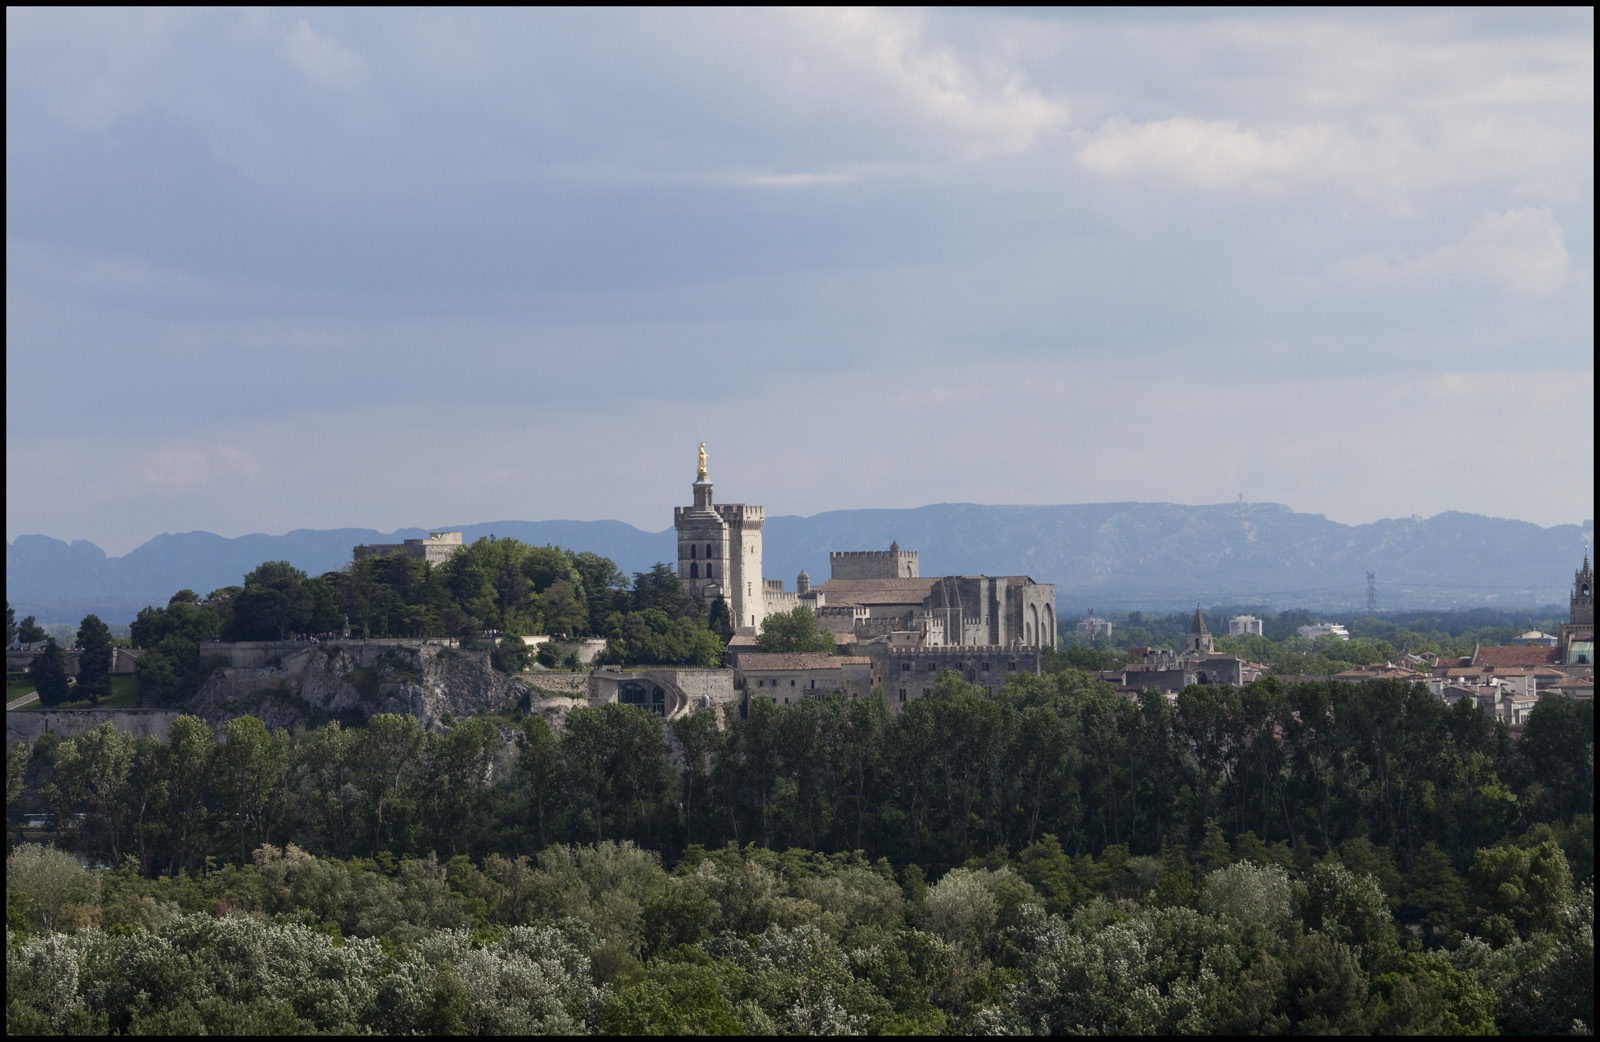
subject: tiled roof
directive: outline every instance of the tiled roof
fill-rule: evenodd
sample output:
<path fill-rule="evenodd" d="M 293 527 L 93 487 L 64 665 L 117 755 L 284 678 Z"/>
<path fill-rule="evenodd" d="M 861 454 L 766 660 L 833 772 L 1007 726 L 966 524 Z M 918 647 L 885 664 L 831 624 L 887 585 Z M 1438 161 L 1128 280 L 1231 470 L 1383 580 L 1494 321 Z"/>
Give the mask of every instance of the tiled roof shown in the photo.
<path fill-rule="evenodd" d="M 938 580 L 933 578 L 886 578 L 882 579 L 831 579 L 811 589 L 823 591 L 828 606 L 854 604 L 860 605 L 883 604 L 921 604 L 928 596 Z"/>
<path fill-rule="evenodd" d="M 1505 646 L 1478 646 L 1471 661 L 1473 666 L 1514 667 L 1530 667 L 1558 663 L 1560 659 L 1559 649 L 1547 647 Z"/>
<path fill-rule="evenodd" d="M 742 671 L 790 671 L 812 669 L 837 669 L 847 665 L 870 664 L 870 658 L 863 656 L 837 656 L 818 652 L 808 653 L 743 653 L 738 658 L 737 668 Z"/>

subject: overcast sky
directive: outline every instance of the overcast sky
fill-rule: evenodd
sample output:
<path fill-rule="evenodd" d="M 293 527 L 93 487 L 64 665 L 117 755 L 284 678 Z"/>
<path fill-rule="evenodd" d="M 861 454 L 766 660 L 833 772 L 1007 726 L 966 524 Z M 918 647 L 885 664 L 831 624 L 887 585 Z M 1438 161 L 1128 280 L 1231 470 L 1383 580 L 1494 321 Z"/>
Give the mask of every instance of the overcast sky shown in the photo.
<path fill-rule="evenodd" d="M 706 441 L 718 496 L 786 514 L 947 502 L 1275 501 L 1350 523 L 1458 509 L 1556 525 L 1593 517 L 1593 11 L 1487 13 L 823 11 L 7 11 L 6 531 L 88 539 L 117 555 L 164 531 L 281 532 L 296 528 L 433 526 L 505 519 L 617 519 L 659 531 L 689 494 L 698 442 Z"/>

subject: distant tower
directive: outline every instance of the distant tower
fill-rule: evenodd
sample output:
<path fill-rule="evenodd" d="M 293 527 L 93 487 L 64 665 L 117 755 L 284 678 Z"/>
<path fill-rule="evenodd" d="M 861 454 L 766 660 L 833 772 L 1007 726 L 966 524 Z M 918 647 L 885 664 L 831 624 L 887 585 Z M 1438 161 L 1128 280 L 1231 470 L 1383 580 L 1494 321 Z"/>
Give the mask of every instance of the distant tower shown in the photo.
<path fill-rule="evenodd" d="M 1201 608 L 1197 605 L 1189 633 L 1186 642 L 1186 652 L 1201 655 L 1206 655 L 1214 652 L 1214 640 L 1207 627 Z"/>
<path fill-rule="evenodd" d="M 726 599 L 737 631 L 749 633 L 757 632 L 766 615 L 765 592 L 761 576 L 764 508 L 742 504 L 715 504 L 712 484 L 708 476 L 704 442 L 700 445 L 696 479 L 692 486 L 693 506 L 673 508 L 678 545 L 678 575 L 686 591 L 710 604 L 719 595 Z"/>
<path fill-rule="evenodd" d="M 1569 621 L 1561 627 L 1559 642 L 1559 659 L 1563 665 L 1586 665 L 1592 668 L 1594 661 L 1594 575 L 1587 550 L 1582 565 L 1575 574 L 1570 603 Z"/>
<path fill-rule="evenodd" d="M 1580 568 L 1575 574 L 1573 591 L 1570 601 L 1569 623 L 1575 625 L 1594 625 L 1594 606 L 1593 601 L 1594 575 L 1587 550 Z"/>
<path fill-rule="evenodd" d="M 796 587 L 798 595 L 804 595 L 808 593 L 810 588 L 810 581 L 808 573 L 802 569 L 797 578 L 796 583 Z"/>
<path fill-rule="evenodd" d="M 1376 613 L 1377 600 L 1376 589 L 1376 581 L 1375 572 L 1369 570 L 1366 574 L 1367 586 L 1367 613 L 1368 617 L 1374 617 Z"/>

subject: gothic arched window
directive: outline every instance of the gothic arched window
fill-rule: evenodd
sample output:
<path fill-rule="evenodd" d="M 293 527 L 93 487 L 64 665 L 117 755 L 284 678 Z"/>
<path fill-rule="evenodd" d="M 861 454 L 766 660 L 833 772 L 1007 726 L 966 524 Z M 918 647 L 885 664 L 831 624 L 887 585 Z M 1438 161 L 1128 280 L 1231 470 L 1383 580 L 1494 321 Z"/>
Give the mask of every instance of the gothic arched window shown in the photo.
<path fill-rule="evenodd" d="M 690 578 L 693 579 L 698 578 L 698 564 L 695 562 L 691 562 L 690 569 Z"/>
<path fill-rule="evenodd" d="M 697 556 L 697 547 L 694 543 L 690 545 L 691 555 L 690 553 L 691 559 L 695 559 Z"/>
<path fill-rule="evenodd" d="M 706 569 L 706 577 L 709 579 L 714 578 L 713 565 L 708 561 Z"/>
<path fill-rule="evenodd" d="M 712 544 L 708 543 L 707 546 L 706 555 L 707 559 L 711 559 L 716 556 L 714 552 Z"/>

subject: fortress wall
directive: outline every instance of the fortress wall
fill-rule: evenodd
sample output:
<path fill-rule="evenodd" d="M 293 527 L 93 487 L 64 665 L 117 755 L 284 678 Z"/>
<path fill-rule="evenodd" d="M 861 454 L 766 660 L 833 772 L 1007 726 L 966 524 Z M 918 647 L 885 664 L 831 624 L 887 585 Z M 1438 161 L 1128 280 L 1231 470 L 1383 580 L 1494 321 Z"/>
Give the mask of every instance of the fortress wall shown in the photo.
<path fill-rule="evenodd" d="M 589 672 L 533 671 L 519 675 L 524 682 L 545 692 L 572 697 L 586 698 L 589 691 Z"/>

